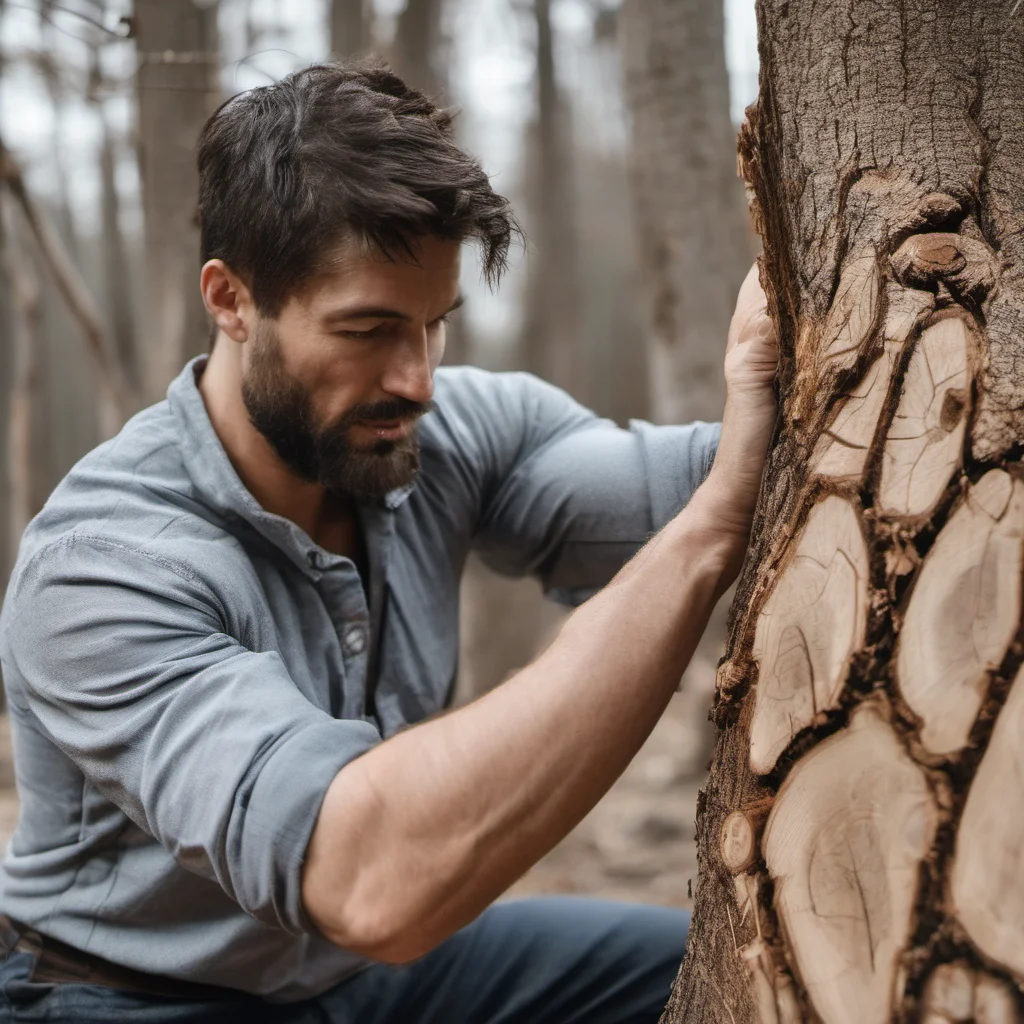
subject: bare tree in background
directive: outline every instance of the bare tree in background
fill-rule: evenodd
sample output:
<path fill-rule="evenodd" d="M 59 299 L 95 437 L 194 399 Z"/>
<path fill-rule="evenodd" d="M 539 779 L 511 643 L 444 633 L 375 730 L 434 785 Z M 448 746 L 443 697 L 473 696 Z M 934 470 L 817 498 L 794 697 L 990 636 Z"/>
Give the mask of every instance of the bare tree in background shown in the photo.
<path fill-rule="evenodd" d="M 391 61 L 396 70 L 409 84 L 425 93 L 441 106 L 449 104 L 447 75 L 438 69 L 446 67 L 447 40 L 443 30 L 443 18 L 448 5 L 445 0 L 407 0 L 406 6 L 398 20 L 391 55 Z"/>
<path fill-rule="evenodd" d="M 87 96 L 95 112 L 100 128 L 101 243 L 103 256 L 104 297 L 113 350 L 131 386 L 138 391 L 141 382 L 133 310 L 132 276 L 130 272 L 126 238 L 121 226 L 121 203 L 117 179 L 118 147 L 103 100 L 105 85 L 101 71 L 99 45 L 93 45 L 90 51 L 89 78 Z"/>
<path fill-rule="evenodd" d="M 33 430 L 39 398 L 41 341 L 40 326 L 40 287 L 33 260 L 26 252 L 21 237 L 21 227 L 16 218 L 12 200 L 5 194 L 0 202 L 0 217 L 4 221 L 5 265 L 11 285 L 13 312 L 10 335 L 11 369 L 8 415 L 6 427 L 8 479 L 9 483 L 7 520 L 9 532 L 7 542 L 10 552 L 16 551 L 21 534 L 36 511 L 36 461 L 34 457 Z"/>
<path fill-rule="evenodd" d="M 742 187 L 736 176 L 735 133 L 729 115 L 729 83 L 724 50 L 723 0 L 626 0 L 620 17 L 627 93 L 633 116 L 633 184 L 640 244 L 642 279 L 649 296 L 652 416 L 659 422 L 683 422 L 695 419 L 718 420 L 724 405 L 722 362 L 726 334 L 738 287 L 754 255 Z"/>
<path fill-rule="evenodd" d="M 587 402 L 587 371 L 578 316 L 580 296 L 573 173 L 573 150 L 570 111 L 558 85 L 554 35 L 551 18 L 551 0 L 533 0 L 533 17 L 536 35 L 536 115 L 530 138 L 528 228 L 530 239 L 528 305 L 524 330 L 522 367 L 563 387 L 580 400 Z"/>
<path fill-rule="evenodd" d="M 966 1024 L 1018 1024 L 1024 1017 L 1024 746 L 1024 487 L 1021 439 L 1024 435 L 1024 16 L 1004 0 L 913 0 L 905 4 L 760 0 L 761 93 L 740 145 L 764 240 L 762 275 L 780 336 L 781 428 L 771 452 L 718 688 L 716 716 L 723 728 L 698 820 L 700 874 L 690 947 L 665 1020 L 674 1024 Z"/>
<path fill-rule="evenodd" d="M 368 0 L 329 0 L 329 25 L 330 47 L 332 56 L 339 59 L 359 55 L 370 47 L 370 20 L 367 8 Z"/>
<path fill-rule="evenodd" d="M 137 79 L 139 151 L 145 231 L 147 324 L 140 348 L 144 370 L 144 390 L 147 401 L 162 399 L 166 387 L 187 359 L 206 350 L 210 329 L 197 284 L 200 254 L 196 212 L 197 180 L 194 149 L 200 129 L 218 103 L 217 3 L 194 0 L 136 0 L 133 23 L 139 62 Z"/>
<path fill-rule="evenodd" d="M 722 367 L 726 335 L 739 284 L 754 258 L 754 247 L 743 188 L 736 172 L 736 133 L 730 118 L 722 0 L 626 0 L 618 19 L 626 94 L 632 114 L 631 176 L 640 266 L 648 323 L 647 353 L 652 420 L 663 423 L 721 419 L 725 397 Z M 715 668 L 725 630 L 726 601 L 715 612 L 683 682 L 681 718 L 692 735 L 684 752 L 688 773 L 699 774 L 706 768 L 715 733 L 707 718 L 714 688 Z"/>

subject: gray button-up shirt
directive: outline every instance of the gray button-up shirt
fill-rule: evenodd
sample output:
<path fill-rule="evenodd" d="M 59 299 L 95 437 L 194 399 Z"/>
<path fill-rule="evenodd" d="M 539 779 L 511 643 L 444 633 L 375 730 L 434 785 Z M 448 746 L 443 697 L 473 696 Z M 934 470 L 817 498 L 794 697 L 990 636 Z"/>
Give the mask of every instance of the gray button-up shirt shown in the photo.
<path fill-rule="evenodd" d="M 500 572 L 538 575 L 557 598 L 577 602 L 605 583 L 629 555 L 683 506 L 709 469 L 719 433 L 716 425 L 619 429 L 534 377 L 457 368 L 437 371 L 437 411 L 419 423 L 423 470 L 415 485 L 359 512 L 370 559 L 367 592 L 351 560 L 318 547 L 295 523 L 264 511 L 241 483 L 213 429 L 195 380 L 204 359 L 188 364 L 161 402 L 135 416 L 116 437 L 86 456 L 60 484 L 24 536 L 0 620 L 0 661 L 8 694 L 21 812 L 0 871 L 0 910 L 60 940 L 133 969 L 243 989 L 282 1002 L 316 995 L 366 963 L 319 937 L 304 914 L 300 896 L 301 865 L 324 793 L 339 769 L 389 735 L 444 708 L 458 667 L 458 580 L 471 547 Z"/>

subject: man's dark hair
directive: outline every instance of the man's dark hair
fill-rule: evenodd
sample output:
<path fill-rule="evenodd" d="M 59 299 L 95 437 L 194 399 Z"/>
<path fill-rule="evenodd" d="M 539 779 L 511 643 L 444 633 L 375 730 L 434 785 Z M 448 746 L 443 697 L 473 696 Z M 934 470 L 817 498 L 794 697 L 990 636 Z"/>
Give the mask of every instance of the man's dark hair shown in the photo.
<path fill-rule="evenodd" d="M 495 193 L 479 163 L 453 142 L 452 115 L 409 86 L 378 61 L 313 65 L 271 85 L 244 92 L 225 103 L 206 123 L 198 144 L 199 204 L 203 261 L 218 258 L 247 278 L 257 307 L 264 315 L 277 316 L 291 293 L 322 266 L 333 249 L 346 237 L 361 238 L 391 258 L 409 257 L 412 240 L 427 234 L 455 240 L 474 239 L 481 243 L 485 277 L 494 284 L 505 268 L 511 239 L 519 230 L 507 200 Z"/>

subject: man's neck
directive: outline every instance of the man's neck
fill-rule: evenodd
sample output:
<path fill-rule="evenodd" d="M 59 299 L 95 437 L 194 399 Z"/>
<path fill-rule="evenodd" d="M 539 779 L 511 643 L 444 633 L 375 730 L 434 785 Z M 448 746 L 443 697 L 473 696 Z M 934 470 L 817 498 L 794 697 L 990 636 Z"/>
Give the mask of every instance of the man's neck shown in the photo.
<path fill-rule="evenodd" d="M 326 491 L 322 485 L 304 480 L 285 465 L 264 437 L 251 423 L 242 398 L 242 379 L 241 362 L 230 339 L 219 338 L 197 384 L 212 425 L 241 481 L 261 506 L 267 511 L 290 519 L 325 549 L 358 560 L 362 548 L 358 521 L 354 507 Z"/>

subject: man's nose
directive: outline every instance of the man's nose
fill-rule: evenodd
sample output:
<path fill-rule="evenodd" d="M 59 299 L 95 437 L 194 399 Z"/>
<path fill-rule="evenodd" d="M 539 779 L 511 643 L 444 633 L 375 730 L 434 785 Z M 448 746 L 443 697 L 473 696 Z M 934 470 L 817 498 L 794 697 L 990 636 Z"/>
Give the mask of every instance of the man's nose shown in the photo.
<path fill-rule="evenodd" d="M 411 331 L 394 350 L 386 368 L 382 386 L 387 393 L 419 403 L 431 402 L 434 390 L 433 371 L 428 331 Z"/>

